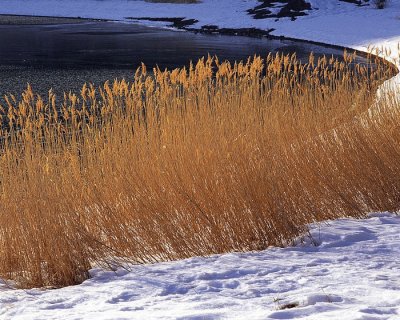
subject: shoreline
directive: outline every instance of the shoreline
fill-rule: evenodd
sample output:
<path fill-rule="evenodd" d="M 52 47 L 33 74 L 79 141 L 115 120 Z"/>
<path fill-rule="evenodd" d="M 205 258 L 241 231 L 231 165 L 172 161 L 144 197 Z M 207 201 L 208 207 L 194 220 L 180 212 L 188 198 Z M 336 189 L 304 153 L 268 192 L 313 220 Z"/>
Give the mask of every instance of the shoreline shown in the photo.
<path fill-rule="evenodd" d="M 124 50 L 129 47 L 139 55 L 147 54 L 154 45 L 141 47 L 129 42 L 129 34 L 142 34 L 141 27 L 146 32 L 151 32 L 158 41 L 158 46 L 165 38 L 169 43 L 172 39 L 181 45 L 181 54 L 174 54 L 169 58 L 173 61 L 181 59 L 192 60 L 191 56 L 200 57 L 206 53 L 201 53 L 202 47 L 215 48 L 223 57 L 223 51 L 229 55 L 229 43 L 238 41 L 241 45 L 232 45 L 232 49 L 240 59 L 246 59 L 256 53 L 260 54 L 261 48 L 257 42 L 263 43 L 262 47 L 267 50 L 276 48 L 273 43 L 277 43 L 277 48 L 286 46 L 285 41 L 291 42 L 288 46 L 298 46 L 298 56 L 306 62 L 311 51 L 318 55 L 334 55 L 338 57 L 342 56 L 344 47 L 314 43 L 310 41 L 302 41 L 297 39 L 287 40 L 282 37 L 269 37 L 269 42 L 267 37 L 262 37 L 251 34 L 244 35 L 219 30 L 208 35 L 201 36 L 202 32 L 194 30 L 181 30 L 186 32 L 180 32 L 176 29 L 157 27 L 152 28 L 147 25 L 133 22 L 128 23 L 114 20 L 75 19 L 67 19 L 60 17 L 40 17 L 9 15 L 0 15 L 0 22 L 2 17 L 6 17 L 15 24 L 11 25 L 1 25 L 5 36 L 3 42 L 12 37 L 18 42 L 21 33 L 29 38 L 36 38 L 35 33 L 29 36 L 31 30 L 41 30 L 37 35 L 44 41 L 49 41 L 59 49 L 63 46 L 63 38 L 57 38 L 57 41 L 46 37 L 54 29 L 62 29 L 72 43 L 84 43 L 86 38 L 80 38 L 82 34 L 95 34 L 95 38 L 101 36 L 99 30 L 103 30 L 106 37 L 105 44 L 111 39 L 117 43 L 122 41 L 126 45 L 114 47 Z M 97 49 L 97 56 L 93 56 L 95 60 L 90 60 L 89 64 L 82 64 L 86 59 L 81 60 L 75 68 L 71 63 L 78 63 L 74 59 L 60 60 L 66 63 L 52 69 L 46 68 L 44 63 L 42 67 L 25 64 L 18 65 L 3 59 L 0 69 L 2 75 L 0 79 L 0 94 L 12 94 L 19 96 L 22 91 L 26 89 L 26 84 L 30 83 L 35 91 L 40 94 L 46 96 L 49 88 L 62 95 L 63 91 L 80 90 L 83 83 L 94 83 L 97 87 L 106 81 L 117 78 L 130 78 L 136 69 L 133 65 L 140 61 L 138 57 L 130 55 L 124 60 L 123 64 L 110 67 L 100 65 L 102 50 L 109 48 L 108 43 L 104 47 L 100 41 L 100 47 L 83 45 L 81 49 Z M 169 51 L 163 56 L 156 55 L 151 59 L 140 60 L 150 66 L 155 63 L 165 63 Z M 206 39 L 204 43 L 193 47 L 190 43 L 199 37 Z M 367 63 L 366 54 L 357 54 L 360 63 Z M 29 27 L 31 20 L 35 18 L 35 24 Z M 99 65 L 91 65 L 92 61 L 99 61 Z M 125 62 L 133 66 L 131 67 L 122 66 Z M 15 33 L 19 25 L 22 31 Z M 11 56 L 15 56 L 15 51 L 11 50 Z M 152 42 L 152 35 L 147 42 Z M 248 47 L 256 50 L 243 49 Z M 63 50 L 69 50 L 67 45 Z M 177 49 L 172 45 L 171 50 Z M 68 22 L 65 26 L 63 22 Z M 47 29 L 47 25 L 52 27 Z M 74 38 L 75 33 L 78 37 Z M 117 36 L 113 36 L 114 32 Z"/>
<path fill-rule="evenodd" d="M 197 20 L 193 19 L 164 17 L 166 18 L 136 17 L 126 18 L 126 21 L 120 20 L 100 19 L 76 17 L 46 16 L 7 14 L 0 14 L 0 25 L 7 26 L 18 25 L 22 26 L 37 25 L 54 25 L 77 24 L 94 22 L 140 24 L 138 25 L 149 26 L 140 21 L 151 21 L 169 23 L 173 23 L 166 26 L 171 31 L 184 31 L 209 35 L 243 36 L 253 38 L 263 38 L 271 40 L 290 41 L 305 44 L 316 45 L 327 48 L 332 49 L 350 52 L 355 52 L 357 56 L 368 59 L 372 56 L 380 63 L 385 64 L 394 76 L 384 80 L 378 90 L 379 95 L 385 91 L 387 87 L 392 86 L 400 82 L 400 63 L 395 61 L 390 57 L 373 52 L 369 52 L 360 48 L 318 41 L 302 38 L 271 34 L 275 29 L 264 30 L 256 28 L 220 28 L 214 25 L 209 25 L 206 29 L 203 25 L 200 29 L 191 27 Z M 158 29 L 165 30 L 165 27 L 159 26 Z"/>
<path fill-rule="evenodd" d="M 169 18 L 133 17 L 128 17 L 127 19 L 140 24 L 141 21 L 152 21 L 173 23 L 167 26 L 173 30 L 180 30 L 203 34 L 214 35 L 246 36 L 248 37 L 263 38 L 274 40 L 286 40 L 294 42 L 303 43 L 334 49 L 351 52 L 355 52 L 359 57 L 368 58 L 372 55 L 381 62 L 387 65 L 392 69 L 396 70 L 398 75 L 400 75 L 400 64 L 390 60 L 386 57 L 383 57 L 374 53 L 355 48 L 348 46 L 312 40 L 303 38 L 272 34 L 276 29 L 272 28 L 264 30 L 257 28 L 220 28 L 215 25 L 202 26 L 201 29 L 189 27 L 198 21 L 194 19 L 174 18 Z"/>
<path fill-rule="evenodd" d="M 205 28 L 204 25 L 201 29 L 189 27 L 198 20 L 181 18 L 176 17 L 174 18 L 167 17 L 163 18 L 139 17 L 128 17 L 126 21 L 120 20 L 100 19 L 76 17 L 48 16 L 25 15 L 11 14 L 0 14 L 0 25 L 53 25 L 72 24 L 89 22 L 132 23 L 148 26 L 140 21 L 168 22 L 173 24 L 167 26 L 169 31 L 186 31 L 190 32 L 211 35 L 244 36 L 254 38 L 264 38 L 272 40 L 286 40 L 294 42 L 303 43 L 339 50 L 351 52 L 355 52 L 359 57 L 368 58 L 372 55 L 380 61 L 388 65 L 388 67 L 397 71 L 397 75 L 400 75 L 400 64 L 387 57 L 382 56 L 372 52 L 368 52 L 360 48 L 324 42 L 303 38 L 280 35 L 274 35 L 270 33 L 276 30 L 272 28 L 265 30 L 257 28 L 220 28 L 215 25 L 210 25 Z M 161 25 L 160 30 L 164 29 Z"/>

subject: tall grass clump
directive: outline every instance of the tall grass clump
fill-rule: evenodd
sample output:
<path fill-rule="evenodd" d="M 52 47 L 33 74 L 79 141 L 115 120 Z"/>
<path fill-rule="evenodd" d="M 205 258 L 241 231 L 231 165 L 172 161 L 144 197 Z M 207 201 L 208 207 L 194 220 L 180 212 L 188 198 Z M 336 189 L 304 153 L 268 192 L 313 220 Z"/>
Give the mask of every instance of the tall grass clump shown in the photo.
<path fill-rule="evenodd" d="M 308 63 L 300 64 L 295 57 L 276 54 L 263 59 L 256 57 L 240 63 L 219 62 L 217 58 L 202 59 L 187 69 L 147 71 L 145 65 L 138 69 L 133 79 L 105 83 L 100 89 L 85 84 L 80 93 L 66 93 L 60 99 L 50 90 L 47 97 L 36 96 L 29 86 L 21 97 L 5 96 L 6 104 L 1 107 L 0 174 L 0 278 L 15 281 L 21 287 L 70 285 L 83 282 L 93 264 L 111 268 L 122 262 L 147 263 L 234 251 L 257 250 L 273 245 L 283 245 L 304 231 L 307 223 L 345 216 L 361 217 L 370 211 L 399 209 L 400 153 L 398 96 L 387 93 L 376 102 L 376 87 L 392 72 L 378 61 L 375 68 L 352 64 L 352 56 L 345 54 L 344 61 L 326 58 L 316 59 L 311 55 Z"/>

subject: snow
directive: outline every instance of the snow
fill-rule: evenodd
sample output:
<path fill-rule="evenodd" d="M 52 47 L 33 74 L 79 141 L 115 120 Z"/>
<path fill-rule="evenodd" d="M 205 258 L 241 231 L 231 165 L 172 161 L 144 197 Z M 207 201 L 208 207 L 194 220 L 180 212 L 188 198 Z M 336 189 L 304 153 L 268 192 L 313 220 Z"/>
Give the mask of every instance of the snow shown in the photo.
<path fill-rule="evenodd" d="M 180 261 L 150 265 L 132 266 L 129 272 L 122 269 L 112 272 L 96 269 L 91 270 L 92 278 L 80 285 L 54 290 L 16 290 L 0 284 L 0 319 L 172 319 L 400 319 L 400 284 L 398 259 L 400 255 L 400 218 L 393 214 L 379 213 L 364 220 L 344 219 L 311 226 L 311 236 L 298 239 L 296 246 L 285 248 L 270 248 L 262 252 L 225 254 L 205 258 L 197 257 Z M 379 47 L 382 55 L 399 66 L 400 20 L 400 1 L 391 0 L 385 10 L 377 10 L 370 6 L 357 7 L 353 4 L 332 0 L 309 0 L 315 10 L 293 22 L 289 18 L 256 20 L 245 12 L 259 4 L 257 0 L 204 0 L 199 4 L 184 5 L 151 3 L 135 0 L 0 0 L 0 13 L 30 15 L 99 18 L 128 21 L 127 17 L 183 17 L 200 21 L 192 26 L 198 28 L 210 24 L 221 27 L 238 28 L 253 27 L 267 30 L 274 27 L 272 34 L 339 45 L 364 51 Z M 166 23 L 140 21 L 150 25 L 162 26 Z M 386 84 L 399 84 L 400 80 L 398 76 Z"/>
<path fill-rule="evenodd" d="M 121 269 L 114 272 L 97 269 L 91 270 L 92 278 L 80 285 L 54 290 L 15 290 L 0 285 L 0 319 L 97 319 L 287 319 L 400 319 L 400 267 L 398 260 L 400 253 L 400 217 L 387 213 L 373 214 L 365 220 L 342 219 L 311 226 L 310 236 L 297 239 L 297 245 L 286 248 L 270 248 L 262 252 L 238 253 L 211 256 L 205 258 L 199 257 L 173 262 L 133 266 L 129 272 Z M 293 308 L 281 309 L 292 304 Z"/>

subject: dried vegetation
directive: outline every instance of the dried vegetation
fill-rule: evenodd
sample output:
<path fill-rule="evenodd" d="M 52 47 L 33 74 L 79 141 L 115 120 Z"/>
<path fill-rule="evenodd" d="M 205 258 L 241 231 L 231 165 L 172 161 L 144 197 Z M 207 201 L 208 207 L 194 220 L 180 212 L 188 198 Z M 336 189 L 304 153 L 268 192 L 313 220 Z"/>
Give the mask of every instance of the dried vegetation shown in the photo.
<path fill-rule="evenodd" d="M 271 55 L 264 59 L 256 57 L 242 63 L 220 63 L 216 58 L 202 59 L 192 68 L 169 71 L 138 69 L 132 82 L 120 81 L 105 84 L 101 89 L 86 84 L 79 94 L 70 93 L 57 100 L 51 91 L 45 101 L 27 88 L 20 99 L 9 95 L 1 111 L 2 119 L 0 154 L 0 277 L 14 281 L 21 287 L 46 286 L 63 286 L 79 283 L 88 277 L 88 271 L 93 264 L 110 267 L 125 261 L 140 263 L 163 261 L 217 253 L 263 249 L 271 245 L 283 245 L 304 231 L 306 223 L 346 216 L 361 217 L 370 211 L 399 209 L 400 181 L 399 97 L 385 92 L 376 103 L 376 87 L 390 75 L 387 67 L 379 64 L 373 69 L 363 66 L 351 66 L 352 56 L 346 54 L 344 62 L 326 58 L 315 61 L 312 55 L 308 64 L 300 64 L 294 56 Z"/>

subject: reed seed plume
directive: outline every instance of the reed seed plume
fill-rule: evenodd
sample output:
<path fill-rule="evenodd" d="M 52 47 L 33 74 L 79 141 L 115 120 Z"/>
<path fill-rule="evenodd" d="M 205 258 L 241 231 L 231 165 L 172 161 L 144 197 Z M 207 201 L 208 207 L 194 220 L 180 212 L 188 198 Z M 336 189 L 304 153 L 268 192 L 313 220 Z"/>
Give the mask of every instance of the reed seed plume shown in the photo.
<path fill-rule="evenodd" d="M 400 167 L 399 100 L 393 91 L 375 102 L 376 88 L 393 72 L 377 60 L 374 67 L 353 64 L 353 55 L 345 53 L 343 62 L 329 57 L 316 59 L 311 55 L 308 63 L 302 65 L 294 55 L 270 55 L 264 59 L 256 57 L 237 63 L 222 62 L 216 58 L 204 58 L 187 68 L 166 70 L 139 68 L 133 79 L 105 83 L 100 89 L 86 83 L 79 93 L 65 93 L 63 97 L 56 97 L 50 89 L 48 97 L 39 97 L 30 86 L 20 97 L 5 96 L 6 105 L 1 106 L 0 175 L 0 277 L 23 287 L 44 286 L 63 286 L 80 283 L 88 277 L 88 271 L 94 264 L 111 268 L 121 262 L 146 263 L 235 251 L 261 250 L 273 245 L 282 246 L 306 230 L 307 223 L 346 216 L 361 217 L 370 211 L 399 209 Z"/>

